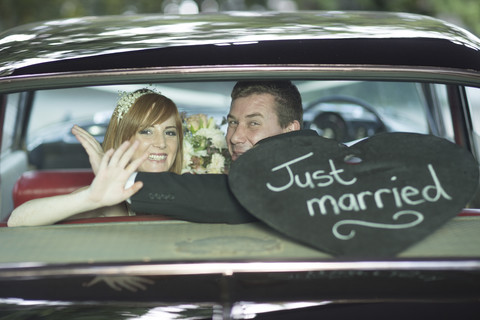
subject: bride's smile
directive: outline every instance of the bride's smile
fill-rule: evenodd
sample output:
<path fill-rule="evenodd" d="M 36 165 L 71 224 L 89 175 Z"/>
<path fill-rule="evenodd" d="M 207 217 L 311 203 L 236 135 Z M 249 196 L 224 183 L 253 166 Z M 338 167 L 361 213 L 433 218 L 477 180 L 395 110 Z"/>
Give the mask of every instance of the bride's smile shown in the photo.
<path fill-rule="evenodd" d="M 133 159 L 137 159 L 146 153 L 149 155 L 146 161 L 139 167 L 139 171 L 150 172 L 161 172 L 168 171 L 174 162 L 176 157 L 179 142 L 178 135 L 175 123 L 175 117 L 172 116 L 165 121 L 139 130 L 131 140 L 132 141 L 137 140 L 141 143 L 134 154 Z"/>

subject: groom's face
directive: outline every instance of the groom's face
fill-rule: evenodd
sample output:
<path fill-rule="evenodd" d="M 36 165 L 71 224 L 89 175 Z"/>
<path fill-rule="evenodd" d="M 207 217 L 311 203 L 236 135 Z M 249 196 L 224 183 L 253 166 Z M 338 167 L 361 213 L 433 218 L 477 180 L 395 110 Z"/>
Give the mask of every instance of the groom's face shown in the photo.
<path fill-rule="evenodd" d="M 263 94 L 253 94 L 249 96 L 238 98 L 233 101 L 227 118 L 228 122 L 228 127 L 226 137 L 227 145 L 233 161 L 254 146 L 259 140 L 286 132 L 288 128 L 282 128 L 279 123 L 277 114 L 275 108 L 275 99 L 273 95 L 265 93 Z"/>

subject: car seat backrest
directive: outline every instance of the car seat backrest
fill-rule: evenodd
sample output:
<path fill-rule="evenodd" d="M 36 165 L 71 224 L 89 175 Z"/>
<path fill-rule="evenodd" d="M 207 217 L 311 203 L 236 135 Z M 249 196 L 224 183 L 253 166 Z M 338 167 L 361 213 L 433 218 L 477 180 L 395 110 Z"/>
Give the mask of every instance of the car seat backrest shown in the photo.
<path fill-rule="evenodd" d="M 16 183 L 13 189 L 13 203 L 15 208 L 27 201 L 34 199 L 70 193 L 77 189 L 90 184 L 95 176 L 90 169 L 60 169 L 58 170 L 42 170 L 30 171 L 23 173 Z"/>

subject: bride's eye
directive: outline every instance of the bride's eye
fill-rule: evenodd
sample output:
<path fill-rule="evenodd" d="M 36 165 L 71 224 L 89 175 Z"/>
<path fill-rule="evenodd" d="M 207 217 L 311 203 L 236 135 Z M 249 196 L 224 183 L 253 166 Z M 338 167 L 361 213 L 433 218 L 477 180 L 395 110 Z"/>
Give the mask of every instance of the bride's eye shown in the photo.
<path fill-rule="evenodd" d="M 168 136 L 176 136 L 177 134 L 176 130 L 169 130 L 164 133 Z"/>
<path fill-rule="evenodd" d="M 149 128 L 145 128 L 147 129 L 143 129 L 139 131 L 139 134 L 144 135 L 151 135 L 153 132 L 153 130 Z"/>

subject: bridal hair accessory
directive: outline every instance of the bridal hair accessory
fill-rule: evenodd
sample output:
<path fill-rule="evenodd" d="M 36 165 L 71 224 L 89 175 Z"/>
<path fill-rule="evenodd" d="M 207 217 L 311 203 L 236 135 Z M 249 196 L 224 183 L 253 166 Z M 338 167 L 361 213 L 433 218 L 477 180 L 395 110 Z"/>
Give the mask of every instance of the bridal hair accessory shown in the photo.
<path fill-rule="evenodd" d="M 137 91 L 129 93 L 125 92 L 120 92 L 120 97 L 117 103 L 117 106 L 113 114 L 117 116 L 117 121 L 119 122 L 139 97 L 150 92 L 149 90 L 137 90 Z"/>
<path fill-rule="evenodd" d="M 137 99 L 143 95 L 151 93 L 161 94 L 155 90 L 144 88 L 145 89 L 140 89 L 130 93 L 122 91 L 123 92 L 119 92 L 120 97 L 117 103 L 117 106 L 114 111 L 114 114 L 117 118 L 118 123 L 123 117 L 130 109 Z"/>

